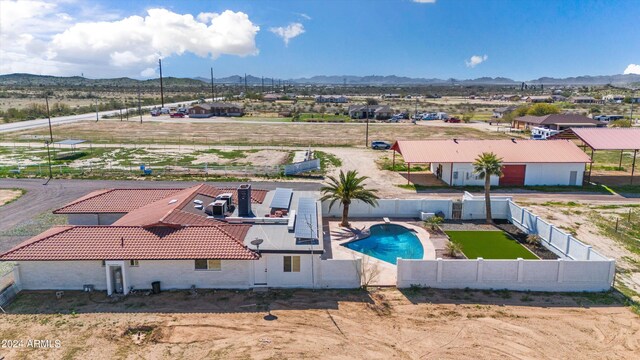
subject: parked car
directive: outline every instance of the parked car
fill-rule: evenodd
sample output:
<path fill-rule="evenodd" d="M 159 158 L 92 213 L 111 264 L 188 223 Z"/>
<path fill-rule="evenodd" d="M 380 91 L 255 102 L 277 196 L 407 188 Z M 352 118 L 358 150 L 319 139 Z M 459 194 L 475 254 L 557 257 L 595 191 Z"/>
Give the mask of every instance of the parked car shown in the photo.
<path fill-rule="evenodd" d="M 389 149 L 391 148 L 391 144 L 389 142 L 383 141 L 373 141 L 371 144 L 371 148 L 375 150 L 384 149 Z"/>
<path fill-rule="evenodd" d="M 437 120 L 439 119 L 436 113 L 427 113 L 429 114 L 425 114 L 422 118 L 422 120 Z"/>
<path fill-rule="evenodd" d="M 458 118 L 454 117 L 451 117 L 449 118 L 443 121 L 446 121 L 444 122 L 455 123 L 459 123 L 462 121 Z"/>
<path fill-rule="evenodd" d="M 150 112 L 151 116 L 159 116 L 160 114 L 160 110 L 158 109 L 152 109 Z"/>
<path fill-rule="evenodd" d="M 170 116 L 172 118 L 184 118 L 185 116 L 185 114 L 180 112 L 174 112 L 176 113 L 171 113 Z"/>

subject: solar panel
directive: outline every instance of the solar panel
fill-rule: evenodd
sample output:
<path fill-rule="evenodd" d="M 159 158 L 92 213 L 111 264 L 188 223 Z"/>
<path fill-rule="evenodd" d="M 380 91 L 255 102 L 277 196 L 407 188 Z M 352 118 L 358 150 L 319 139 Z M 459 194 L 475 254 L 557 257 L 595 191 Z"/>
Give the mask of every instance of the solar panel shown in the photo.
<path fill-rule="evenodd" d="M 289 209 L 290 204 L 293 192 L 293 189 L 281 188 L 276 188 L 274 193 L 273 198 L 270 204 L 270 208 L 285 209 Z"/>
<path fill-rule="evenodd" d="M 298 206 L 296 214 L 295 227 L 295 237 L 301 239 L 318 239 L 318 227 L 316 201 L 314 198 L 303 197 L 298 200 Z"/>

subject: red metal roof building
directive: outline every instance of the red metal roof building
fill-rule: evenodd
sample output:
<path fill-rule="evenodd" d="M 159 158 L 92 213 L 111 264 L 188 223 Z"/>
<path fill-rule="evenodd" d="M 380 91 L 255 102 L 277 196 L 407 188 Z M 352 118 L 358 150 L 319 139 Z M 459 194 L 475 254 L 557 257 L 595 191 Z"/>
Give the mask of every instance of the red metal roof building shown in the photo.
<path fill-rule="evenodd" d="M 473 173 L 472 164 L 478 156 L 485 152 L 494 153 L 503 160 L 505 176 L 492 180 L 493 185 L 578 185 L 582 183 L 582 176 L 585 164 L 591 162 L 590 157 L 569 140 L 546 141 L 513 139 L 509 140 L 446 140 L 396 141 L 392 147 L 395 167 L 395 152 L 400 153 L 408 167 L 407 177 L 410 182 L 410 169 L 412 164 L 431 164 L 431 171 L 447 184 L 457 186 L 482 185 L 482 181 Z"/>

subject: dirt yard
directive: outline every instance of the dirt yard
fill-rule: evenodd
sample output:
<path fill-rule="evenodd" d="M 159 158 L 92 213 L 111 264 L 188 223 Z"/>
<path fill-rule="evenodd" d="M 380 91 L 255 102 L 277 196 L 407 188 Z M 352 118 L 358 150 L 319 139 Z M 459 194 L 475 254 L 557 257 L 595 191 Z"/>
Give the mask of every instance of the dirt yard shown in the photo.
<path fill-rule="evenodd" d="M 135 122 L 102 121 L 98 122 L 81 122 L 54 127 L 54 134 L 64 134 L 64 138 L 85 139 L 95 142 L 148 143 L 213 144 L 217 145 L 230 144 L 245 145 L 298 146 L 318 145 L 365 146 L 365 124 L 323 124 L 266 122 L 256 123 L 237 121 L 233 122 L 181 123 Z M 510 136 L 500 133 L 490 133 L 486 131 L 462 126 L 422 126 L 407 124 L 389 124 L 371 123 L 369 127 L 369 141 L 378 140 L 393 141 L 397 139 L 458 138 L 507 138 Z M 49 130 L 43 128 L 22 131 L 4 135 L 4 141 L 33 138 L 33 135 L 47 135 Z"/>
<path fill-rule="evenodd" d="M 429 358 L 459 359 L 471 357 L 481 359 L 508 358 L 634 359 L 640 350 L 640 317 L 618 303 L 615 294 L 585 294 L 559 295 L 497 291 L 439 291 L 431 289 L 383 289 L 368 291 L 280 291 L 267 293 L 219 291 L 202 291 L 197 294 L 181 291 L 148 296 L 136 295 L 111 304 L 102 293 L 67 293 L 58 301 L 53 292 L 23 292 L 0 318 L 0 338 L 23 340 L 26 347 L 29 339 L 51 340 L 54 348 L 1 348 L 0 355 L 9 359 L 140 358 L 158 359 L 195 358 L 238 358 L 267 359 L 312 358 L 408 359 Z M 60 340 L 59 347 L 55 349 L 55 340 Z"/>
<path fill-rule="evenodd" d="M 21 190 L 13 189 L 0 189 L 0 206 L 1 206 L 12 201 L 13 201 L 21 196 L 22 196 L 23 192 Z"/>

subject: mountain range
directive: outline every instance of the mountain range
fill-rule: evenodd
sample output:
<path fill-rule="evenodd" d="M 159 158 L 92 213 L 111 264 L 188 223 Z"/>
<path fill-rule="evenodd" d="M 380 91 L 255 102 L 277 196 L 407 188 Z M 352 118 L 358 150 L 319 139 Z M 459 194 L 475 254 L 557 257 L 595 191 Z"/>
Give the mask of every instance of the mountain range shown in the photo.
<path fill-rule="evenodd" d="M 305 78 L 289 79 L 285 80 L 287 84 L 338 85 L 399 85 L 518 85 L 522 82 L 503 77 L 484 77 L 473 79 L 463 79 L 414 78 L 391 75 L 385 76 L 372 75 L 368 76 L 355 76 L 349 75 L 337 76 L 328 76 L 322 75 Z M 9 86 L 84 86 L 150 87 L 159 86 L 159 79 L 138 80 L 125 77 L 108 79 L 91 79 L 78 76 L 68 77 L 62 77 L 16 73 L 12 74 L 0 75 L 0 85 Z M 583 76 L 563 78 L 543 77 L 523 82 L 528 84 L 559 85 L 603 85 L 607 84 L 620 85 L 640 83 L 640 74 L 620 74 L 619 75 Z M 204 84 L 210 84 L 211 79 L 200 77 L 188 78 L 163 77 L 164 86 L 194 86 L 200 87 Z M 276 85 L 283 80 L 246 75 L 246 83 L 252 85 L 260 85 L 264 81 L 264 86 L 270 86 L 272 82 Z M 213 79 L 218 84 L 233 84 L 244 85 L 244 76 L 235 75 L 227 77 Z"/>

